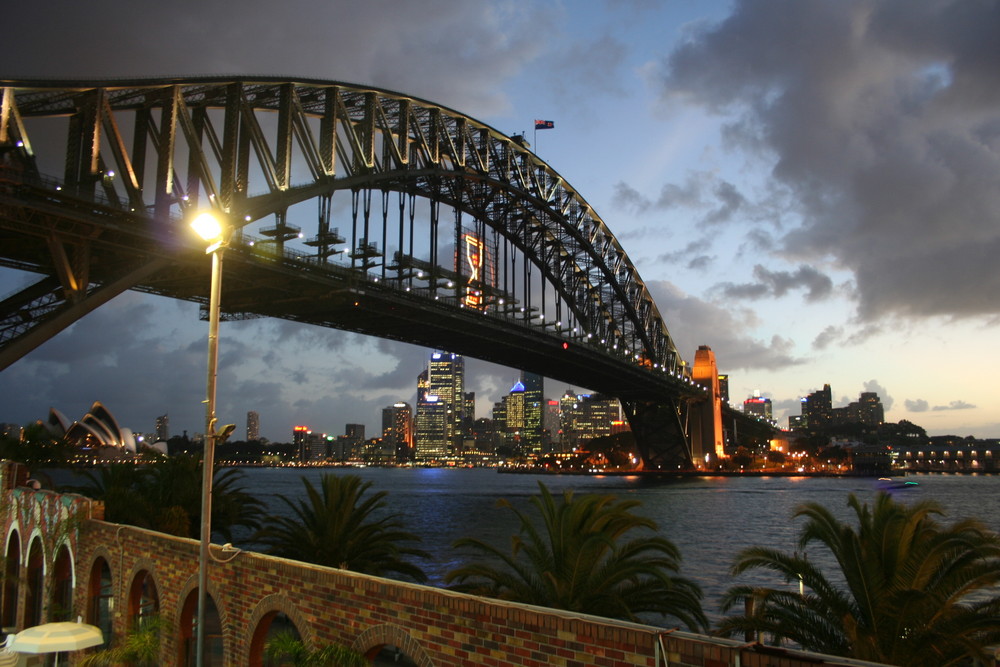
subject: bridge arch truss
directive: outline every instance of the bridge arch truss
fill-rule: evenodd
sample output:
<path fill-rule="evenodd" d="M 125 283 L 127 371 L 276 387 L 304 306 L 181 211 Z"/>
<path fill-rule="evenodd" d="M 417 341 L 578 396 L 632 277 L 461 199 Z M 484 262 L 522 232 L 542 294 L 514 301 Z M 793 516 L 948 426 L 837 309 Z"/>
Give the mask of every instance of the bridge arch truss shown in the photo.
<path fill-rule="evenodd" d="M 644 282 L 613 233 L 580 194 L 518 136 L 510 136 L 449 108 L 391 91 L 327 81 L 298 81 L 247 77 L 90 81 L 0 81 L 0 183 L 8 184 L 0 230 L 18 249 L 3 254 L 1 264 L 49 276 L 0 307 L 0 346 L 20 338 L 44 340 L 73 318 L 44 332 L 40 324 L 73 307 L 81 314 L 127 288 L 204 301 L 203 290 L 179 286 L 178 252 L 196 260 L 183 221 L 198 209 L 213 208 L 236 228 L 232 246 L 251 261 L 285 260 L 348 277 L 351 284 L 373 284 L 497 317 L 536 336 L 584 346 L 636 372 L 660 377 L 651 383 L 673 396 L 698 395 L 684 376 L 684 363 Z M 134 237 L 147 254 L 133 265 L 117 256 L 117 273 L 109 274 L 95 258 L 123 237 Z M 267 310 L 228 296 L 229 316 L 265 314 L 316 322 L 309 316 Z M 320 323 L 439 347 L 432 342 L 369 328 L 358 322 Z M 316 207 L 305 234 L 300 219 L 307 201 Z M 45 243 L 30 246 L 23 240 L 28 227 Z M 113 218 L 116 225 L 87 227 L 86 221 Z M 161 247 L 180 249 L 167 257 Z"/>

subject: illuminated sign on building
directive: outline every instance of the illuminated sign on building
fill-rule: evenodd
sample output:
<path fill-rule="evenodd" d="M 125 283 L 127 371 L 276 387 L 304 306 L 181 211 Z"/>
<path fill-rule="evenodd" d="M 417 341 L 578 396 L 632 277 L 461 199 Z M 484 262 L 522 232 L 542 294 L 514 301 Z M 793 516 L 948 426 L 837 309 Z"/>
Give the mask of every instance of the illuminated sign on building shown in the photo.
<path fill-rule="evenodd" d="M 482 291 L 479 287 L 482 283 L 482 271 L 484 263 L 484 244 L 479 238 L 471 234 L 466 233 L 463 238 L 465 242 L 465 256 L 470 272 L 466 287 L 465 304 L 470 307 L 481 308 L 483 304 Z"/>

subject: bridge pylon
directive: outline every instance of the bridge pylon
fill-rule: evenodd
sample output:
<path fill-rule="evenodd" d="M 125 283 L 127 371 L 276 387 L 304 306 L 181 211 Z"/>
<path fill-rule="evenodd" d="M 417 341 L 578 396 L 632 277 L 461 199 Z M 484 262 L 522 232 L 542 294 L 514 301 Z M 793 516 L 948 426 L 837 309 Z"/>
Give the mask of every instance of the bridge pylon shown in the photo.
<path fill-rule="evenodd" d="M 707 390 L 707 395 L 702 399 L 691 403 L 689 409 L 689 417 L 692 457 L 696 461 L 705 462 L 708 457 L 725 458 L 722 413 L 722 401 L 718 370 L 714 353 L 708 345 L 701 345 L 696 352 L 692 373 L 692 380 Z"/>

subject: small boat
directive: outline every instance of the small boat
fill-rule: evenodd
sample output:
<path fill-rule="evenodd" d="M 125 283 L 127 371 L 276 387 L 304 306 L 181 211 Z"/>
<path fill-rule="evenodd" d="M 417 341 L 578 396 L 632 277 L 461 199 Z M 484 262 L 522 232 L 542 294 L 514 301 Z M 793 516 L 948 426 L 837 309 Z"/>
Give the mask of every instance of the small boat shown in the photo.
<path fill-rule="evenodd" d="M 882 490 L 888 490 L 911 489 L 919 486 L 919 483 L 914 481 L 905 481 L 897 479 L 882 477 L 878 479 L 878 487 Z"/>

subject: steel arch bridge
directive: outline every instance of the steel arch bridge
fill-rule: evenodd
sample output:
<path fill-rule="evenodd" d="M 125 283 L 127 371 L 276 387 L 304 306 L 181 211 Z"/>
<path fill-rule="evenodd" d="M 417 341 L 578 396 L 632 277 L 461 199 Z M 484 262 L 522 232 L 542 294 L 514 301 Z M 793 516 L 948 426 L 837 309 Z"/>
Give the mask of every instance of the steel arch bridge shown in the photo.
<path fill-rule="evenodd" d="M 41 274 L 39 281 L 0 304 L 0 370 L 115 295 L 130 289 L 206 304 L 209 280 L 203 247 L 189 235 L 186 218 L 207 207 L 224 216 L 234 231 L 227 254 L 222 303 L 225 318 L 269 316 L 411 342 L 520 368 L 619 397 L 630 421 L 646 467 L 683 468 L 703 452 L 688 439 L 687 407 L 706 399 L 705 390 L 693 382 L 645 284 L 614 234 L 577 191 L 532 152 L 523 137 L 509 136 L 456 111 L 403 94 L 337 82 L 246 77 L 91 81 L 0 80 L 0 265 Z"/>

